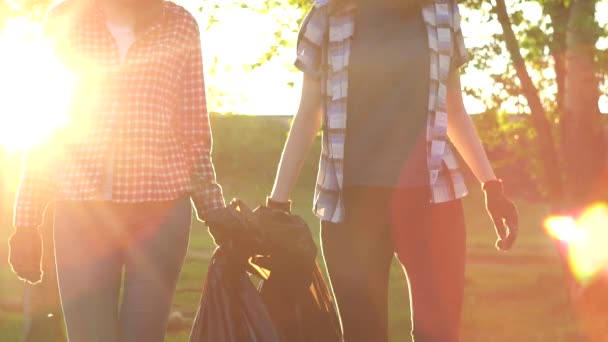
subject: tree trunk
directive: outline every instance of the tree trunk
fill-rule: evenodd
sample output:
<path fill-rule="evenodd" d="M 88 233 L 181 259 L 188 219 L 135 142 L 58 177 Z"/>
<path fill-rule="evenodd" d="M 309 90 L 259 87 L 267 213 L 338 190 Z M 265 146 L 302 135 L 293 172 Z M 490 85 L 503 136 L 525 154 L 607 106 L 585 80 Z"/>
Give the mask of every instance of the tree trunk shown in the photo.
<path fill-rule="evenodd" d="M 566 200 L 568 207 L 582 207 L 593 201 L 603 200 L 605 195 L 600 192 L 601 173 L 605 162 L 605 149 L 601 119 L 598 105 L 599 97 L 599 80 L 595 63 L 595 46 L 597 39 L 597 24 L 594 19 L 595 9 L 595 0 L 578 0 L 572 3 L 566 38 L 567 44 L 565 90 L 564 104 L 565 108 L 561 123 L 562 141 L 564 148 L 564 161 Z"/>
<path fill-rule="evenodd" d="M 599 97 L 599 80 L 595 63 L 595 47 L 598 37 L 598 28 L 594 18 L 596 0 L 575 0 L 572 4 L 567 28 L 566 75 L 565 84 L 566 90 L 564 101 L 565 109 L 562 122 L 562 140 L 564 147 L 566 201 L 569 208 L 581 209 L 596 201 L 605 201 L 608 197 L 606 193 L 608 185 L 604 171 L 606 159 L 606 149 L 598 103 Z M 573 299 L 581 325 L 589 340 L 594 342 L 607 341 L 608 337 L 608 294 L 608 277 L 600 275 L 589 281 L 582 289 L 580 296 Z"/>
<path fill-rule="evenodd" d="M 553 33 L 551 41 L 549 46 L 551 54 L 554 60 L 554 68 L 556 76 L 557 93 L 556 95 L 557 113 L 560 117 L 564 111 L 565 77 L 566 73 L 565 57 L 566 47 L 566 39 L 567 25 L 569 17 L 569 7 L 566 7 L 563 1 L 553 1 L 545 3 L 544 12 L 551 18 Z"/>
<path fill-rule="evenodd" d="M 496 0 L 496 4 L 494 10 L 502 27 L 504 40 L 508 51 L 514 64 L 517 76 L 520 81 L 524 95 L 527 100 L 531 113 L 531 121 L 537 133 L 537 141 L 540 148 L 540 157 L 543 161 L 543 181 L 547 184 L 549 200 L 553 208 L 561 202 L 563 193 L 562 184 L 562 175 L 559 161 L 552 133 L 551 125 L 547 118 L 546 113 L 541 101 L 538 90 L 532 81 L 527 69 L 519 48 L 519 44 L 514 33 L 504 0 Z"/>

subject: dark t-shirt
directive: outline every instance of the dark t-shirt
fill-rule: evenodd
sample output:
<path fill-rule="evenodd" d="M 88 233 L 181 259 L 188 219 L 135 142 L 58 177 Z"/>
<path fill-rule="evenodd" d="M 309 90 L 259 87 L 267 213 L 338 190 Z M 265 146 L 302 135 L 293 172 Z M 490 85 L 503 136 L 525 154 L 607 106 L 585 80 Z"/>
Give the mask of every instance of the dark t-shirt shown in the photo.
<path fill-rule="evenodd" d="M 355 19 L 355 30 L 352 45 L 349 75 L 349 95 L 344 180 L 347 186 L 411 187 L 428 185 L 428 173 L 426 159 L 426 126 L 428 114 L 429 73 L 430 65 L 426 26 L 419 10 L 406 14 L 380 5 L 381 1 L 369 5 L 361 4 Z"/>

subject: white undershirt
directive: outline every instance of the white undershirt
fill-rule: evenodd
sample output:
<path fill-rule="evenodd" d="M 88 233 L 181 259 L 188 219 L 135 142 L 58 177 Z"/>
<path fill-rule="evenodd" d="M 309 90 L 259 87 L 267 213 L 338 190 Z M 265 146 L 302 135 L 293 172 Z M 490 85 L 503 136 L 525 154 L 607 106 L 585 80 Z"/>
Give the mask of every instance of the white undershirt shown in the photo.
<path fill-rule="evenodd" d="M 124 62 L 125 57 L 129 49 L 135 40 L 135 34 L 134 27 L 130 25 L 118 24 L 113 22 L 107 21 L 106 25 L 108 29 L 114 38 L 117 44 L 120 58 L 121 62 Z"/>
<path fill-rule="evenodd" d="M 118 48 L 120 61 L 123 64 L 126 56 L 129 49 L 135 41 L 135 33 L 134 28 L 130 25 L 119 24 L 107 21 L 106 26 L 114 38 Z M 99 200 L 112 200 L 112 196 L 114 172 L 114 149 L 111 148 L 108 155 L 106 156 L 104 164 L 103 179 L 100 196 Z"/>

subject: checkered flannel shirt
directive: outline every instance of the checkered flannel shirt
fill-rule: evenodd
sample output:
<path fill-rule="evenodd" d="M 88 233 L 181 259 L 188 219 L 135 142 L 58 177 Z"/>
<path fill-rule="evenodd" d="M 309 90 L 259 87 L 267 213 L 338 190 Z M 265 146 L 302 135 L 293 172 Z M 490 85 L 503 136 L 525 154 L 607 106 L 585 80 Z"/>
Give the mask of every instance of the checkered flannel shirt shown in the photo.
<path fill-rule="evenodd" d="M 344 206 L 342 197 L 344 145 L 346 140 L 346 132 L 349 76 L 348 71 L 352 38 L 355 31 L 355 20 L 356 6 L 352 5 L 338 10 L 330 10 L 327 0 L 316 0 L 314 6 L 306 17 L 300 30 L 297 49 L 296 67 L 321 81 L 324 95 L 324 118 L 322 152 L 314 200 L 314 212 L 320 219 L 337 223 L 344 219 Z M 447 134 L 447 84 L 451 69 L 462 66 L 468 59 L 460 26 L 460 16 L 457 4 L 452 0 L 437 0 L 421 9 L 427 29 L 430 54 L 430 80 L 427 133 L 427 163 L 429 171 L 429 182 L 431 190 L 431 203 L 445 202 L 466 196 L 467 190 L 463 175 L 460 171 L 453 147 L 449 141 Z"/>
<path fill-rule="evenodd" d="M 212 141 L 206 104 L 199 28 L 193 16 L 183 8 L 171 2 L 164 2 L 162 12 L 144 26 L 137 28 L 137 37 L 122 64 L 117 46 L 106 26 L 103 14 L 96 5 L 88 0 L 67 0 L 50 11 L 47 19 L 46 32 L 56 47 L 58 55 L 75 75 L 76 84 L 71 105 L 69 124 L 44 146 L 35 146 L 25 155 L 20 183 L 15 204 L 14 225 L 18 227 L 32 227 L 40 225 L 45 208 L 51 200 L 84 201 L 98 200 L 103 189 L 104 167 L 108 158 L 112 158 L 112 201 L 120 203 L 155 202 L 173 200 L 182 196 L 191 196 L 199 217 L 203 219 L 209 210 L 225 206 L 221 188 L 216 181 L 211 155 Z"/>

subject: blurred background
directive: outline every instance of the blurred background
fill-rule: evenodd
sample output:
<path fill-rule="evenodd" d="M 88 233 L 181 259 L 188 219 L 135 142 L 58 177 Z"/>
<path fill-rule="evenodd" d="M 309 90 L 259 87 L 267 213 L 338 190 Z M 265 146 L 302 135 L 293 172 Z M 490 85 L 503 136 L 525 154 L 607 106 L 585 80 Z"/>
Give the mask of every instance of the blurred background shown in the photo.
<path fill-rule="evenodd" d="M 503 178 L 508 193 L 519 204 L 522 233 L 514 251 L 502 254 L 494 249 L 494 230 L 484 208 L 482 195 L 472 176 L 468 177 L 472 194 L 464 201 L 468 227 L 466 300 L 462 338 L 464 342 L 509 341 L 608 341 L 608 180 L 608 76 L 608 0 L 494 0 L 490 1 L 466 0 L 460 3 L 465 39 L 472 59 L 463 71 L 466 104 L 499 177 Z M 227 198 L 240 197 L 252 206 L 261 204 L 271 187 L 281 150 L 299 101 L 301 76 L 292 65 L 298 26 L 311 3 L 305 0 L 177 0 L 197 17 L 201 28 L 206 80 L 214 138 L 214 164 Z M 60 107 L 67 95 L 70 83 L 56 66 L 45 62 L 40 27 L 51 0 L 1 0 L 0 15 L 0 240 L 5 241 L 10 233 L 13 198 L 18 182 L 22 152 L 61 125 L 63 116 L 50 110 L 49 102 Z M 53 283 L 27 288 L 13 277 L 5 260 L 0 262 L 0 341 L 63 341 L 61 319 Z M 213 244 L 202 223 L 194 224 L 188 257 L 181 277 L 167 341 L 186 341 Z M 396 264 L 391 275 L 391 341 L 408 341 L 410 323 L 404 275 Z M 294 194 L 295 211 L 303 216 L 317 237 L 318 223 L 310 212 L 320 143 L 316 143 Z M 6 243 L 0 243 L 0 260 L 7 259 Z M 52 264 L 45 271 L 52 276 Z"/>

